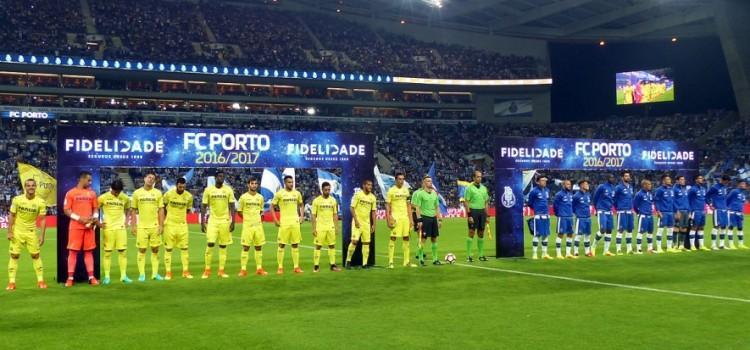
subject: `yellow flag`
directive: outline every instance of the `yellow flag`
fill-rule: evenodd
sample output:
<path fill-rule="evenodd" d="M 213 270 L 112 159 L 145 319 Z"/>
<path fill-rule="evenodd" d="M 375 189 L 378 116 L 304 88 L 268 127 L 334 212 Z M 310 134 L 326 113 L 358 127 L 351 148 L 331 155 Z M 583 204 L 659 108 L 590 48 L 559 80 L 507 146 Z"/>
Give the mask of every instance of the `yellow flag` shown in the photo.
<path fill-rule="evenodd" d="M 489 220 L 487 220 L 487 222 L 485 226 L 485 231 L 488 236 L 489 241 L 494 239 L 494 237 L 491 230 L 491 226 L 489 222 Z"/>
<path fill-rule="evenodd" d="M 55 178 L 37 168 L 28 164 L 18 162 L 18 170 L 22 188 L 26 179 L 35 179 L 37 187 L 36 190 L 36 195 L 43 199 L 46 202 L 47 206 L 56 206 L 57 195 L 56 191 L 57 185 Z"/>

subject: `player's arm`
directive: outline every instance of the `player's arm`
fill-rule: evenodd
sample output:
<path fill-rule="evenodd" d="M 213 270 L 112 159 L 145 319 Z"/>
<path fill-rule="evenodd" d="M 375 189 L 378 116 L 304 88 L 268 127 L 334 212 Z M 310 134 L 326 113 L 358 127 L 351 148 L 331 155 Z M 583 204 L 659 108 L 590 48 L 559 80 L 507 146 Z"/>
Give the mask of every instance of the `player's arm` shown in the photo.
<path fill-rule="evenodd" d="M 160 235 L 163 233 L 165 217 L 165 204 L 163 200 L 163 197 L 159 197 L 157 204 L 158 210 L 158 231 Z"/>
<path fill-rule="evenodd" d="M 38 239 L 39 241 L 39 245 L 42 247 L 45 241 L 47 225 L 46 224 L 46 207 L 45 207 L 43 208 L 42 208 L 38 216 L 41 220 L 40 227 L 40 235 Z"/>
<path fill-rule="evenodd" d="M 318 214 L 317 208 L 317 204 L 315 200 L 313 200 L 311 207 L 311 220 L 312 232 L 313 236 L 317 235 L 316 229 L 317 223 L 317 212 Z"/>
<path fill-rule="evenodd" d="M 208 195 L 207 190 L 204 190 L 202 197 L 200 213 L 201 225 L 201 230 L 204 234 L 205 233 L 207 232 L 206 225 L 207 222 L 206 213 L 209 206 L 208 199 Z"/>
<path fill-rule="evenodd" d="M 438 200 L 435 206 L 436 213 L 436 217 L 438 222 L 438 227 L 439 229 L 442 225 L 442 213 L 440 209 L 440 201 L 438 197 Z"/>
<path fill-rule="evenodd" d="M 361 226 L 355 210 L 356 208 L 356 199 L 353 199 L 353 203 L 351 207 L 350 208 L 350 213 L 354 221 L 355 225 L 355 226 L 358 230 Z"/>
<path fill-rule="evenodd" d="M 407 200 L 407 214 L 409 222 L 409 227 L 414 227 L 413 216 L 411 213 L 413 212 L 413 207 L 410 200 Z"/>
<path fill-rule="evenodd" d="M 386 210 L 386 216 L 387 224 L 389 228 L 393 228 L 395 227 L 395 223 L 393 222 L 391 201 L 392 201 L 391 197 L 391 193 L 390 190 L 388 194 L 386 197 L 386 204 L 385 202 Z"/>
<path fill-rule="evenodd" d="M 471 210 L 469 204 L 468 205 L 469 199 L 465 197 L 464 196 L 462 203 L 464 207 L 468 222 L 471 224 L 473 224 L 473 219 L 471 215 Z"/>
<path fill-rule="evenodd" d="M 98 199 L 96 195 L 94 195 L 92 203 L 92 210 L 93 216 L 90 222 L 91 224 L 95 225 L 99 225 L 99 220 L 100 216 L 99 209 L 99 203 Z"/>
<path fill-rule="evenodd" d="M 633 201 L 634 209 L 633 207 L 634 212 L 638 215 L 640 215 L 639 209 L 641 204 L 641 199 L 643 198 L 639 195 L 641 194 L 636 194 Z"/>
<path fill-rule="evenodd" d="M 304 202 L 302 198 L 301 193 L 298 199 L 298 204 L 297 208 L 299 217 L 299 222 L 300 224 L 304 222 Z"/>
<path fill-rule="evenodd" d="M 373 234 L 375 232 L 376 222 L 376 218 L 377 206 L 375 203 L 372 205 L 372 209 L 370 213 L 370 225 L 371 225 L 370 229 Z"/>
<path fill-rule="evenodd" d="M 657 205 L 654 205 L 655 209 L 655 213 L 654 213 L 656 217 L 661 218 L 661 216 L 660 205 L 657 204 L 661 202 L 663 195 L 663 190 L 659 189 L 655 192 L 654 200 Z"/>
<path fill-rule="evenodd" d="M 279 220 L 276 215 L 275 205 L 279 203 L 278 195 L 278 191 L 277 193 L 272 200 L 270 206 L 270 213 L 272 218 L 275 225 L 275 226 L 279 227 L 280 225 Z"/>
<path fill-rule="evenodd" d="M 337 234 L 339 234 L 339 222 L 338 213 L 339 215 L 338 203 L 337 203 L 334 208 L 333 213 L 333 218 L 334 228 Z"/>
<path fill-rule="evenodd" d="M 236 209 L 234 201 L 234 194 L 233 194 L 229 197 L 228 202 L 228 204 L 230 216 L 230 232 L 233 232 L 235 227 L 235 217 Z"/>
<path fill-rule="evenodd" d="M 91 218 L 89 217 L 82 217 L 78 214 L 74 213 L 72 209 L 72 203 L 74 199 L 69 193 L 66 195 L 64 209 L 64 214 L 70 218 L 70 219 L 79 223 L 84 224 L 88 223 Z"/>
<path fill-rule="evenodd" d="M 244 203 L 242 196 L 241 196 L 239 200 L 239 206 L 237 209 L 237 213 L 238 217 L 244 220 L 243 213 L 245 208 Z"/>
<path fill-rule="evenodd" d="M 554 214 L 559 217 L 558 213 L 559 203 L 562 197 L 562 190 L 555 195 L 555 196 L 552 207 L 553 207 Z"/>
<path fill-rule="evenodd" d="M 13 239 L 13 233 L 14 225 L 16 217 L 16 213 L 12 211 L 11 212 L 9 216 L 7 237 L 9 241 Z"/>

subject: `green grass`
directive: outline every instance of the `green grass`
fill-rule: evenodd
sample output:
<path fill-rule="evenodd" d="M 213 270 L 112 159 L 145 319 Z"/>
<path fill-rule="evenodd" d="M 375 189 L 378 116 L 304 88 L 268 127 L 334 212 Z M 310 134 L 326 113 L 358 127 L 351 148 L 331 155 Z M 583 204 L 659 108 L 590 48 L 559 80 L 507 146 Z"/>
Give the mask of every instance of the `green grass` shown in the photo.
<path fill-rule="evenodd" d="M 38 348 L 136 348 L 312 348 L 510 348 L 567 349 L 603 347 L 619 349 L 626 347 L 700 349 L 746 348 L 750 305 L 749 251 L 694 252 L 677 254 L 584 258 L 574 261 L 533 261 L 529 259 L 504 259 L 472 264 L 489 270 L 465 265 L 465 220 L 447 220 L 440 240 L 440 255 L 453 251 L 459 258 L 457 265 L 404 269 L 312 273 L 312 250 L 302 248 L 303 275 L 236 278 L 240 246 L 236 242 L 229 251 L 229 279 L 153 281 L 125 286 L 119 283 L 97 287 L 80 284 L 69 290 L 53 283 L 47 291 L 36 290 L 29 255 L 22 256 L 16 292 L 0 292 L 0 337 L 3 349 Z M 191 264 L 194 275 L 201 271 L 205 241 L 196 226 L 191 227 Z M 47 280 L 52 281 L 55 269 L 55 231 L 50 232 L 43 251 Z M 662 290 L 738 298 L 745 302 L 588 283 L 580 279 Z M 386 264 L 387 229 L 381 221 L 377 235 L 378 265 Z M 270 243 L 264 248 L 266 268 L 273 273 L 276 255 L 274 245 Z M 131 239 L 129 276 L 136 276 L 134 243 Z M 303 225 L 304 245 L 312 244 L 308 223 Z M 266 226 L 267 239 L 274 241 L 276 228 Z M 548 276 L 563 276 L 581 280 L 560 280 Z M 494 241 L 489 242 L 488 254 L 494 255 Z M 7 239 L 0 247 L 7 252 Z M 177 253 L 173 265 L 180 266 Z M 322 261 L 328 261 L 324 250 Z"/>

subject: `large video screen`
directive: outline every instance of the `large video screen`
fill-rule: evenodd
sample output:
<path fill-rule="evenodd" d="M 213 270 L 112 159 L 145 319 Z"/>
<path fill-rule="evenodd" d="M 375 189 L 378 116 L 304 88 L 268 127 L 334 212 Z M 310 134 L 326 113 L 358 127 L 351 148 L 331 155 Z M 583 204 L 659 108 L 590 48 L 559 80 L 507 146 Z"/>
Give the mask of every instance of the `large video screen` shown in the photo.
<path fill-rule="evenodd" d="M 656 69 L 616 73 L 616 100 L 618 105 L 626 105 L 674 101 L 674 80 L 673 73 L 671 68 Z"/>

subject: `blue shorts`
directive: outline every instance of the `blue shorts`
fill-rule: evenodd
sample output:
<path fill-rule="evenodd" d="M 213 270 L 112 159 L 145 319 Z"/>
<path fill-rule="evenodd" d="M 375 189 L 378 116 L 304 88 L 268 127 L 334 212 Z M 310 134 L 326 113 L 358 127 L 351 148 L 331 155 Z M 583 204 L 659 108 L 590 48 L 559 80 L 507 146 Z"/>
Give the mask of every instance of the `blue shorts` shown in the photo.
<path fill-rule="evenodd" d="M 665 227 L 670 228 L 674 227 L 674 213 L 672 212 L 662 212 L 661 214 L 661 218 L 659 218 L 659 222 L 658 227 L 661 228 Z"/>
<path fill-rule="evenodd" d="M 614 223 L 613 222 L 613 217 L 611 213 L 606 213 L 599 211 L 597 212 L 599 227 L 600 231 L 609 232 L 613 230 Z"/>
<path fill-rule="evenodd" d="M 557 226 L 557 233 L 560 234 L 572 234 L 574 233 L 573 226 L 573 217 L 558 217 Z"/>
<path fill-rule="evenodd" d="M 714 227 L 717 228 L 727 228 L 729 219 L 728 211 L 725 209 L 718 209 L 714 211 L 713 218 Z"/>
<path fill-rule="evenodd" d="M 736 212 L 732 211 L 728 213 L 730 214 L 729 227 L 730 229 L 735 228 L 739 230 L 743 230 L 744 213 L 740 212 Z"/>
<path fill-rule="evenodd" d="M 591 219 L 590 217 L 586 217 L 584 218 L 576 218 L 576 228 L 575 230 L 576 234 L 589 235 L 591 235 Z"/>
<path fill-rule="evenodd" d="M 622 212 L 617 212 L 618 228 L 619 232 L 632 232 L 634 228 L 634 219 L 632 213 Z"/>
<path fill-rule="evenodd" d="M 535 216 L 532 223 L 534 227 L 533 230 L 535 236 L 546 237 L 550 235 L 550 223 L 549 216 L 543 215 Z"/>
<path fill-rule="evenodd" d="M 653 233 L 654 229 L 653 215 L 639 215 L 638 229 L 638 233 Z"/>
<path fill-rule="evenodd" d="M 698 230 L 703 230 L 704 227 L 706 222 L 706 216 L 705 212 L 701 211 L 694 211 L 690 213 L 690 219 L 692 223 L 691 225 Z"/>

